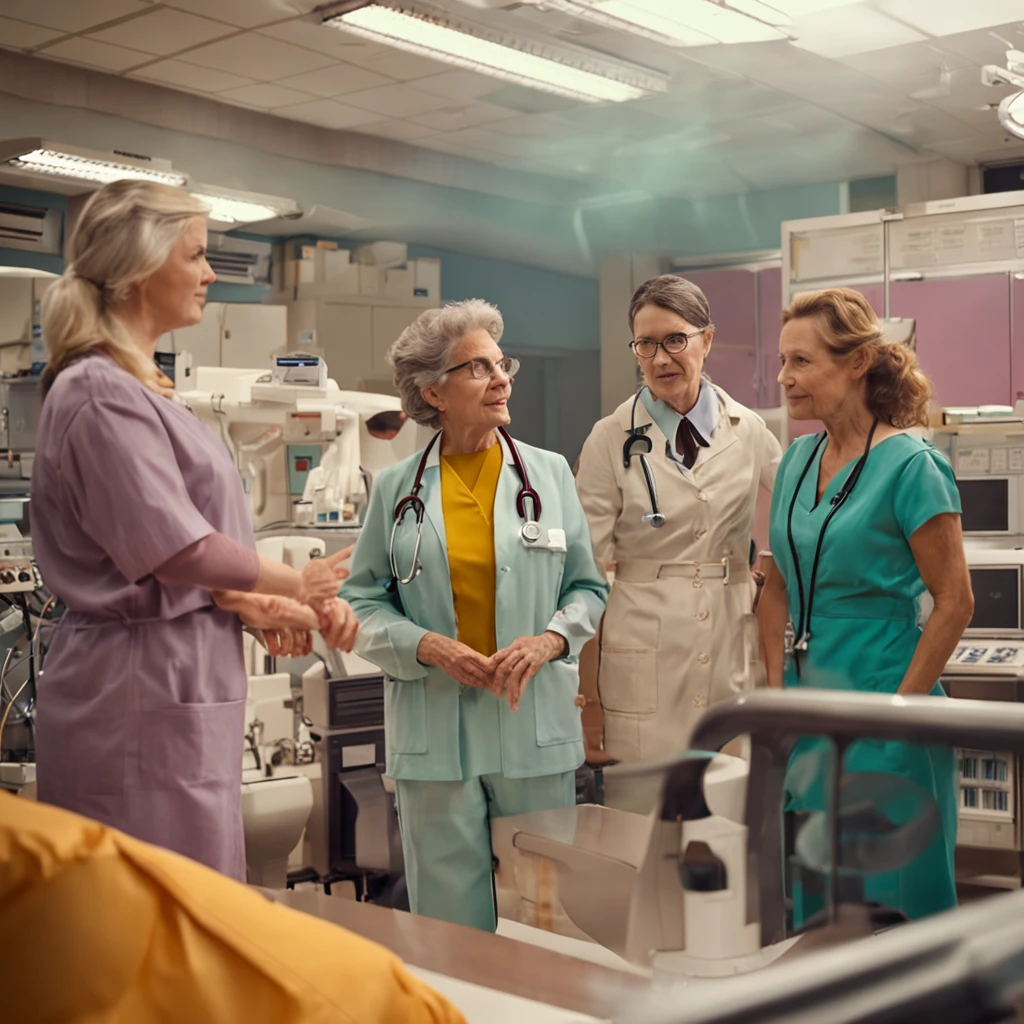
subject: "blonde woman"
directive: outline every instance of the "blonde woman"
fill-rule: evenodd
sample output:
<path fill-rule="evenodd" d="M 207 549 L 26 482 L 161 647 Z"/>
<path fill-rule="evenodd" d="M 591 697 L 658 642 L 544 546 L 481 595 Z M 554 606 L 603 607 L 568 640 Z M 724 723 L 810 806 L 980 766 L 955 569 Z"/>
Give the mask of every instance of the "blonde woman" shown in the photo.
<path fill-rule="evenodd" d="M 240 794 L 246 677 L 242 658 L 241 623 L 262 631 L 271 654 L 303 653 L 310 645 L 309 631 L 320 628 L 329 643 L 351 650 L 357 625 L 347 605 L 335 598 L 342 574 L 329 559 L 313 561 L 300 573 L 256 554 L 250 518 L 235 465 L 216 436 L 161 388 L 153 356 L 160 334 L 199 322 L 213 273 L 206 260 L 207 208 L 182 190 L 145 182 L 121 181 L 103 187 L 87 202 L 68 246 L 68 269 L 47 293 L 43 314 L 48 355 L 32 492 L 33 541 L 43 576 L 69 608 L 40 682 L 37 717 L 39 797 L 245 879 Z"/>

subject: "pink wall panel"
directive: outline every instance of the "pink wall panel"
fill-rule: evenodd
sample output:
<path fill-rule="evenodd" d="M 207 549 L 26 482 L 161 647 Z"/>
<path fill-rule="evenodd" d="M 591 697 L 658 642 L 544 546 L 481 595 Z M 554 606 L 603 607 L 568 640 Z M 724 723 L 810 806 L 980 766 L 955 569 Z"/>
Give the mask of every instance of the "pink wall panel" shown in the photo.
<path fill-rule="evenodd" d="M 778 342 L 781 326 L 782 297 L 781 268 L 768 268 L 758 272 L 758 307 L 762 352 L 762 378 L 764 382 L 759 404 L 767 408 L 777 407 L 781 400 L 777 376 L 779 371 Z"/>
<path fill-rule="evenodd" d="M 1011 402 L 1024 397 L 1024 279 L 1015 277 L 1011 280 L 1012 298 L 1011 346 Z"/>
<path fill-rule="evenodd" d="M 716 326 L 713 345 L 706 368 L 713 381 L 739 402 L 748 406 L 757 406 L 756 375 L 755 292 L 753 272 L 744 270 L 724 269 L 692 272 L 681 274 L 703 290 L 709 302 L 712 318 Z"/>
<path fill-rule="evenodd" d="M 1009 274 L 992 274 L 954 279 L 894 282 L 891 286 L 891 316 L 916 317 L 919 361 L 934 384 L 936 401 L 941 405 L 1005 404 L 1011 401 L 1009 286 Z"/>

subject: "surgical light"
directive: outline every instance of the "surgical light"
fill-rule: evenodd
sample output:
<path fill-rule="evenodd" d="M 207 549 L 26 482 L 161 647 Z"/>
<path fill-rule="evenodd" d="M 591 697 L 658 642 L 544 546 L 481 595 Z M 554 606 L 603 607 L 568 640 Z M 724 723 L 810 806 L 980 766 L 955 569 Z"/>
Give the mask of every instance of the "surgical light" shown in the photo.
<path fill-rule="evenodd" d="M 601 66 L 595 61 L 578 61 L 545 50 L 541 44 L 503 37 L 478 27 L 457 23 L 425 9 L 401 4 L 372 2 L 328 16 L 325 20 L 326 25 L 390 46 L 521 85 L 588 102 L 623 102 L 668 90 L 666 77 L 638 68 Z"/>
<path fill-rule="evenodd" d="M 1000 102 L 997 113 L 1001 127 L 1018 139 L 1024 140 L 1024 90 L 1006 97 Z"/>
<path fill-rule="evenodd" d="M 101 185 L 124 179 L 146 180 L 179 187 L 187 182 L 186 175 L 173 170 L 170 162 L 133 154 L 105 153 L 61 145 L 40 139 L 21 139 L 0 142 L 0 162 L 22 174 L 50 178 L 84 185 Z"/>

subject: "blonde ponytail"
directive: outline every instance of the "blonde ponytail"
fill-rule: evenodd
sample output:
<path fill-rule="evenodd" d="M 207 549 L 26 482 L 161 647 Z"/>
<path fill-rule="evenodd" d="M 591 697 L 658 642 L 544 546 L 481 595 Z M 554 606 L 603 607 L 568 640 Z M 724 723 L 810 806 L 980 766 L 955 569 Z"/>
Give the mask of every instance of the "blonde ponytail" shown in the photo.
<path fill-rule="evenodd" d="M 64 367 L 75 358 L 95 348 L 107 352 L 124 369 L 152 389 L 157 387 L 158 371 L 131 336 L 118 312 L 137 285 L 162 267 L 191 219 L 208 214 L 208 207 L 182 189 L 143 181 L 119 180 L 96 191 L 84 207 L 67 247 L 67 266 L 63 275 L 48 288 L 42 303 L 42 317 L 48 360 L 42 383 L 44 394 Z"/>

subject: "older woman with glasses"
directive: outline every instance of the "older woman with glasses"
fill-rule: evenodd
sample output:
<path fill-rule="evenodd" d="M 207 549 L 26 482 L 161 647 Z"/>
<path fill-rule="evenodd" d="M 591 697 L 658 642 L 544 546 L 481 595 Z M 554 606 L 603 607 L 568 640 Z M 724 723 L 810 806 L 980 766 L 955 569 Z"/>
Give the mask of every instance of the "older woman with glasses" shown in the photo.
<path fill-rule="evenodd" d="M 715 333 L 708 301 L 696 284 L 667 274 L 647 281 L 635 291 L 628 312 L 632 348 L 644 381 L 638 392 L 595 426 L 582 451 L 576 482 L 590 525 L 595 557 L 603 568 L 615 565 L 615 576 L 601 632 L 598 690 L 604 718 L 603 753 L 589 752 L 590 757 L 626 761 L 661 759 L 685 747 L 695 722 L 707 707 L 731 693 L 730 678 L 742 659 L 741 616 L 751 611 L 753 594 L 749 557 L 758 488 L 771 490 L 782 449 L 761 418 L 712 384 L 702 372 Z"/>
<path fill-rule="evenodd" d="M 508 401 L 519 362 L 501 353 L 502 317 L 496 308 L 478 299 L 424 312 L 394 343 L 388 355 L 405 412 L 417 423 L 439 430 L 422 452 L 380 473 L 343 592 L 361 622 L 358 652 L 385 672 L 386 773 L 395 780 L 410 905 L 416 913 L 493 931 L 496 925 L 491 876 L 490 818 L 574 804 L 575 770 L 584 760 L 576 662 L 582 645 L 593 635 L 605 605 L 607 586 L 592 557 L 589 530 L 568 465 L 561 456 L 514 442 L 507 432 Z"/>

